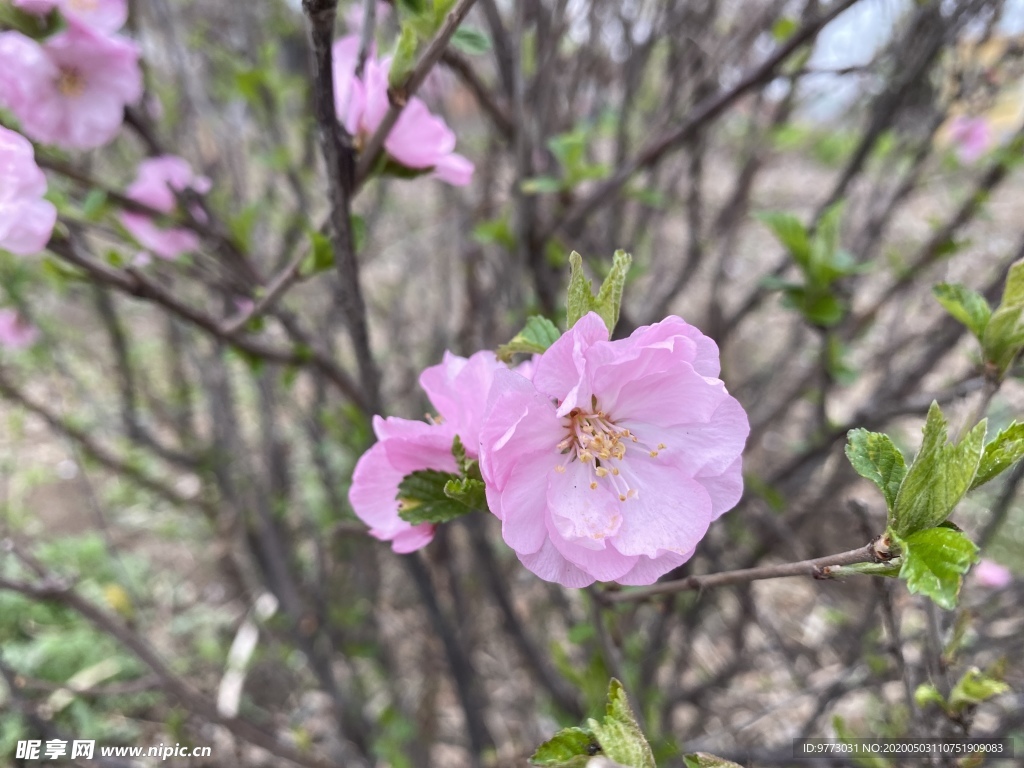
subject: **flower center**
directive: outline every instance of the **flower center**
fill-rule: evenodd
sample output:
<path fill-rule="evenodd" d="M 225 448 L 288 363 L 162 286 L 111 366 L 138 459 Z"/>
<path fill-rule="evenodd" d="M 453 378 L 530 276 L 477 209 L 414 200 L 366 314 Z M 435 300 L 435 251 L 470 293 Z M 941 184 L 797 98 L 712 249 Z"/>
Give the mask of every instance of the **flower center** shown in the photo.
<path fill-rule="evenodd" d="M 57 88 L 64 96 L 71 97 L 75 97 L 79 96 L 84 92 L 85 86 L 85 80 L 77 69 L 69 67 L 61 67 L 57 80 Z"/>
<path fill-rule="evenodd" d="M 587 412 L 575 407 L 566 417 L 567 435 L 557 446 L 563 455 L 569 456 L 567 462 L 579 461 L 590 469 L 592 477 L 589 486 L 591 490 L 596 490 L 601 482 L 609 483 L 621 502 L 634 497 L 639 493 L 629 485 L 620 468 L 624 466 L 627 447 L 634 447 L 634 454 L 641 451 L 651 458 L 657 458 L 660 450 L 667 448 L 663 442 L 653 449 L 627 428 L 620 428 L 610 416 L 598 408 L 595 400 L 593 404 L 594 412 Z M 564 463 L 555 467 L 558 472 L 567 471 Z"/>

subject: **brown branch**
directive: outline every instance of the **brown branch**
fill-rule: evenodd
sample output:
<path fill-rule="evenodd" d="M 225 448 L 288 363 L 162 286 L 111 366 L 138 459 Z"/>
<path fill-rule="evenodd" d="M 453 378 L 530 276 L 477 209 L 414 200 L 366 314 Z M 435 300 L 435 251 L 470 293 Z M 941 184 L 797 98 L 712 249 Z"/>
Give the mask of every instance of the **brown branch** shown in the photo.
<path fill-rule="evenodd" d="M 763 580 L 795 576 L 820 577 L 825 567 L 877 561 L 875 542 L 860 548 L 833 555 L 796 562 L 702 575 L 694 575 L 682 579 L 655 584 L 648 587 L 623 591 L 609 591 L 602 594 L 602 600 L 611 603 L 645 600 L 655 596 Z"/>
<path fill-rule="evenodd" d="M 405 81 L 399 86 L 389 89 L 390 107 L 377 129 L 361 151 L 355 174 L 356 188 L 360 187 L 367 179 L 378 157 L 391 130 L 394 126 L 406 104 L 441 58 L 450 40 L 476 0 L 459 0 L 455 7 L 450 11 L 443 25 L 420 58 Z M 311 0 L 305 0 L 303 5 L 309 5 Z"/>

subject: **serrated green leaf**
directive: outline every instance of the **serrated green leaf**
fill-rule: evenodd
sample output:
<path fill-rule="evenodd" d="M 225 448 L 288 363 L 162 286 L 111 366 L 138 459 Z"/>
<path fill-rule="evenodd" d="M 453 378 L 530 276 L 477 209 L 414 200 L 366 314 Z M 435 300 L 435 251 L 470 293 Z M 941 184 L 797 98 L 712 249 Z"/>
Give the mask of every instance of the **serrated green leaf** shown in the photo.
<path fill-rule="evenodd" d="M 499 359 L 508 362 L 514 354 L 520 353 L 531 354 L 541 354 L 553 344 L 561 335 L 556 326 L 549 320 L 542 316 L 531 316 L 527 321 L 523 329 L 506 344 L 499 347 L 496 353 Z"/>
<path fill-rule="evenodd" d="M 1000 474 L 1024 457 L 1024 423 L 1014 422 L 1000 432 L 998 436 L 986 445 L 982 454 L 976 475 L 971 485 L 971 489 L 977 488 Z"/>
<path fill-rule="evenodd" d="M 961 712 L 967 707 L 976 705 L 995 696 L 1008 692 L 1010 688 L 1007 684 L 1000 680 L 985 674 L 979 668 L 973 667 L 968 669 L 952 689 L 949 700 L 949 708 L 955 713 Z"/>
<path fill-rule="evenodd" d="M 600 723 L 593 719 L 588 720 L 588 725 L 599 743 L 604 756 L 629 768 L 656 768 L 653 753 L 635 718 L 622 684 L 613 677 L 609 686 L 605 719 Z"/>
<path fill-rule="evenodd" d="M 897 543 L 902 550 L 903 565 L 900 571 L 900 578 L 906 581 L 910 593 L 927 595 L 938 605 L 948 610 L 955 608 L 963 576 L 979 558 L 979 548 L 962 533 L 949 528 L 938 527 L 916 531 L 905 538 L 897 537 Z"/>
<path fill-rule="evenodd" d="M 940 304 L 955 318 L 962 323 L 981 341 L 991 317 L 992 311 L 984 297 L 978 293 L 960 284 L 941 283 L 933 287 L 933 293 Z"/>
<path fill-rule="evenodd" d="M 1000 373 L 1005 372 L 1024 345 L 1024 258 L 1012 265 L 1009 271 L 1001 303 L 992 314 L 983 334 L 982 345 L 985 358 L 996 366 Z"/>
<path fill-rule="evenodd" d="M 738 764 L 710 754 L 701 752 L 684 755 L 684 763 L 687 768 L 743 768 Z"/>
<path fill-rule="evenodd" d="M 468 55 L 478 55 L 486 53 L 490 50 L 492 46 L 490 38 L 482 31 L 473 27 L 462 26 L 456 30 L 451 39 L 451 43 L 453 47 Z"/>
<path fill-rule="evenodd" d="M 848 443 L 845 450 L 848 458 L 858 474 L 876 484 L 881 490 L 885 498 L 889 512 L 893 511 L 899 490 L 907 471 L 903 455 L 887 435 L 868 431 L 863 429 L 853 429 L 848 434 Z"/>
<path fill-rule="evenodd" d="M 932 402 L 924 429 L 924 437 L 921 448 L 913 464 L 908 471 L 899 490 L 890 519 L 890 526 L 897 535 L 903 537 L 918 531 L 936 526 L 945 520 L 972 484 L 978 468 L 983 448 L 987 422 L 983 420 L 970 431 L 957 445 L 947 444 L 947 423 L 937 403 Z"/>
<path fill-rule="evenodd" d="M 597 741 L 589 731 L 576 727 L 564 729 L 558 732 L 549 740 L 540 745 L 530 759 L 532 765 L 548 768 L 584 768 L 591 757 L 599 753 L 600 749 Z"/>
<path fill-rule="evenodd" d="M 453 439 L 452 446 L 452 454 L 455 459 L 460 472 L 465 476 L 472 461 L 468 457 L 460 436 L 456 434 Z"/>
<path fill-rule="evenodd" d="M 469 513 L 473 509 L 447 495 L 445 491 L 447 484 L 451 481 L 457 482 L 461 479 L 451 473 L 428 469 L 417 471 L 405 476 L 399 485 L 397 497 L 399 504 L 399 517 L 410 524 L 443 523 Z"/>
<path fill-rule="evenodd" d="M 767 226 L 786 249 L 801 269 L 806 271 L 810 264 L 811 254 L 811 244 L 806 228 L 795 216 L 782 212 L 763 212 L 756 214 L 756 218 Z"/>

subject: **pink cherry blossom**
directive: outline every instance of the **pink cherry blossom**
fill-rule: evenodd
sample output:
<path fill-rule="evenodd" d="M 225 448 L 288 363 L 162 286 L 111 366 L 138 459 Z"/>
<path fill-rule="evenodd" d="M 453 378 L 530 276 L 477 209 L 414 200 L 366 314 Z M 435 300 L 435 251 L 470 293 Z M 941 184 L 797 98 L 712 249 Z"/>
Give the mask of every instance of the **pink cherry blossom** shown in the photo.
<path fill-rule="evenodd" d="M 107 143 L 117 135 L 122 124 L 125 106 L 137 100 L 142 92 L 142 79 L 138 61 L 139 50 L 135 43 L 121 36 L 102 34 L 82 24 L 72 21 L 65 30 L 49 38 L 41 44 L 18 32 L 0 32 L 0 105 L 10 110 L 20 122 L 22 131 L 33 140 L 71 149 L 91 149 Z"/>
<path fill-rule="evenodd" d="M 127 197 L 164 213 L 171 213 L 177 206 L 175 192 L 190 188 L 199 193 L 206 193 L 210 187 L 210 180 L 203 176 L 195 176 L 188 162 L 180 157 L 167 155 L 145 160 L 139 165 L 136 180 L 127 188 Z M 183 228 L 164 228 L 146 214 L 125 211 L 120 215 L 121 222 L 139 243 L 154 254 L 165 259 L 173 259 L 184 253 L 196 250 L 199 245 L 199 237 L 193 232 Z"/>
<path fill-rule="evenodd" d="M 472 162 L 454 152 L 456 137 L 444 121 L 432 113 L 420 98 L 410 98 L 385 140 L 384 149 L 397 163 L 411 169 L 433 170 L 434 177 L 456 186 L 464 186 L 470 182 L 474 168 Z M 371 56 L 366 61 L 362 78 L 354 77 L 359 47 L 359 37 L 351 35 L 336 41 L 333 52 L 335 100 L 339 119 L 358 142 L 367 140 L 378 128 L 389 110 L 388 81 L 391 62 L 390 58 L 379 60 Z"/>
<path fill-rule="evenodd" d="M 956 150 L 958 159 L 965 164 L 973 163 L 985 154 L 989 149 L 993 141 L 992 131 L 989 122 L 983 117 L 969 117 L 961 115 L 953 119 L 949 128 L 949 137 Z"/>
<path fill-rule="evenodd" d="M 496 372 L 481 436 L 481 465 L 490 509 L 502 522 L 502 535 L 526 567 L 544 579 L 579 588 L 598 580 L 647 585 L 690 558 L 712 521 L 735 505 L 742 494 L 741 455 L 749 428 L 746 414 L 719 379 L 718 349 L 714 342 L 676 316 L 636 330 L 629 338 L 612 342 L 600 316 L 590 312 L 538 359 L 532 381 L 505 371 Z"/>
<path fill-rule="evenodd" d="M 17 350 L 29 347 L 38 339 L 39 333 L 37 328 L 24 320 L 16 310 L 11 308 L 1 308 L 0 313 L 0 346 L 10 350 Z"/>
<path fill-rule="evenodd" d="M 493 352 L 477 352 L 468 359 L 447 353 L 442 363 L 427 369 L 421 374 L 420 382 L 440 417 L 437 422 L 429 423 L 392 417 L 385 419 L 375 417 L 373 423 L 378 442 L 358 460 L 354 473 L 349 498 L 356 515 L 370 527 L 370 534 L 382 540 L 391 541 L 393 551 L 407 553 L 423 547 L 432 540 L 436 526 L 432 524 L 412 525 L 399 517 L 398 486 L 405 476 L 415 471 L 427 469 L 455 472 L 457 467 L 451 451 L 454 437 L 459 436 L 470 459 L 478 456 L 479 432 L 483 421 L 487 396 L 496 372 L 504 369 Z"/>
<path fill-rule="evenodd" d="M 116 32 L 126 23 L 128 13 L 127 0 L 14 0 L 14 5 L 30 14 L 43 15 L 49 13 L 54 7 L 59 7 L 64 17 L 70 21 L 82 24 L 101 32 Z"/>
<path fill-rule="evenodd" d="M 56 210 L 53 204 L 43 199 L 47 185 L 45 176 L 35 162 L 32 144 L 19 134 L 0 126 L 0 249 L 19 255 L 30 255 L 42 251 L 51 235 L 56 219 Z"/>
<path fill-rule="evenodd" d="M 973 569 L 972 574 L 976 583 L 981 586 L 993 589 L 1001 589 L 1010 585 L 1014 577 L 1008 568 L 984 557 Z"/>

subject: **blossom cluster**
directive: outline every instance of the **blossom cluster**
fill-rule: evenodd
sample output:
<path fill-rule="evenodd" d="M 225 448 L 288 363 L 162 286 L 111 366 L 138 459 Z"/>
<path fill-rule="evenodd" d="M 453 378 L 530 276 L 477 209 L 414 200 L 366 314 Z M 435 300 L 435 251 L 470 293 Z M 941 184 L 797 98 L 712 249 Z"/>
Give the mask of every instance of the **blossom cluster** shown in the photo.
<path fill-rule="evenodd" d="M 407 553 L 430 543 L 436 525 L 407 523 L 400 515 L 399 483 L 417 470 L 457 471 L 451 443 L 458 436 L 469 458 L 478 460 L 490 512 L 501 520 L 504 539 L 527 568 L 542 578 L 571 587 L 583 587 L 597 580 L 646 585 L 688 560 L 713 521 L 736 504 L 742 493 L 741 454 L 750 427 L 744 410 L 719 379 L 719 357 L 716 343 L 676 316 L 637 330 L 626 339 L 612 341 L 601 317 L 590 312 L 532 362 L 510 370 L 491 352 L 478 352 L 468 359 L 447 354 L 441 364 L 425 370 L 419 380 L 438 414 L 430 423 L 391 418 L 373 420 L 378 442 L 358 461 L 349 498 L 355 511 L 377 538 L 391 542 L 395 552 Z"/>
<path fill-rule="evenodd" d="M 435 178 L 455 186 L 464 186 L 470 183 L 474 169 L 472 162 L 455 152 L 456 136 L 443 119 L 433 114 L 421 99 L 414 97 L 409 99 L 384 142 L 384 150 L 394 162 L 408 169 L 430 171 Z M 356 74 L 360 43 L 359 35 L 348 35 L 336 41 L 333 48 L 333 74 L 336 109 L 339 119 L 360 146 L 365 143 L 381 125 L 390 107 L 388 88 L 391 60 L 388 56 L 378 59 L 371 49 L 365 62 L 361 77 Z"/>
<path fill-rule="evenodd" d="M 125 106 L 139 100 L 143 88 L 138 45 L 117 32 L 127 19 L 127 0 L 14 0 L 14 4 L 29 14 L 44 14 L 58 10 L 67 26 L 40 42 L 18 31 L 0 32 L 0 105 L 17 117 L 22 132 L 32 140 L 69 149 L 91 149 L 109 143 L 121 129 Z"/>

